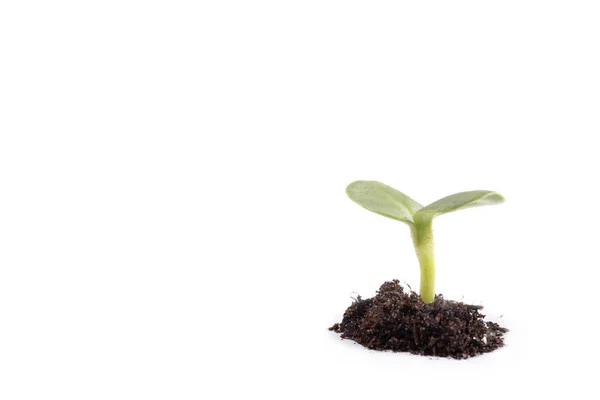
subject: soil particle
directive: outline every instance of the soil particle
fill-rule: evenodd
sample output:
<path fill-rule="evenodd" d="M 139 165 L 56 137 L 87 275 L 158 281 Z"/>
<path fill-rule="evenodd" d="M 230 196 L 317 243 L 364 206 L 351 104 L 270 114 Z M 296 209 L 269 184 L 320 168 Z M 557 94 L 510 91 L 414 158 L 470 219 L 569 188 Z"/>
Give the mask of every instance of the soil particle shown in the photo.
<path fill-rule="evenodd" d="M 443 299 L 442 295 L 436 295 L 434 302 L 427 304 L 422 301 L 417 293 L 411 291 L 405 292 L 397 279 L 383 284 L 374 298 L 362 299 L 359 295 L 345 312 L 341 323 L 337 323 L 328 329 L 341 334 L 341 338 L 350 339 L 370 349 L 412 353 L 427 356 L 451 357 L 457 359 L 464 359 L 492 351 L 505 345 L 503 336 L 508 330 L 493 322 L 484 321 L 485 316 L 479 312 L 484 307 Z"/>

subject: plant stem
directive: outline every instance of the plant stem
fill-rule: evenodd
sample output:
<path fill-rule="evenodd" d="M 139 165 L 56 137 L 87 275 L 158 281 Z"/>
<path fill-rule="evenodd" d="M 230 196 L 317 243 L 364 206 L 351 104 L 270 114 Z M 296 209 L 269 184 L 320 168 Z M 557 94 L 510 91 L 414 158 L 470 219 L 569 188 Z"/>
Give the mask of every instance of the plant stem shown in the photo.
<path fill-rule="evenodd" d="M 432 303 L 435 297 L 435 273 L 434 248 L 432 226 L 432 218 L 415 220 L 415 225 L 411 226 L 411 230 L 413 242 L 420 265 L 421 276 L 420 289 L 420 296 L 425 303 Z"/>

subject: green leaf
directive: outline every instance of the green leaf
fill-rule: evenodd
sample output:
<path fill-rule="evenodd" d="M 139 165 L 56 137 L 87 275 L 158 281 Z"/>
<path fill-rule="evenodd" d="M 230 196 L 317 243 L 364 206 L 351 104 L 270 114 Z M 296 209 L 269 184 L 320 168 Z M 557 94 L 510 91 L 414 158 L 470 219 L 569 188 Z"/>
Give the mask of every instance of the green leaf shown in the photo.
<path fill-rule="evenodd" d="M 440 199 L 419 210 L 415 218 L 423 218 L 427 219 L 451 212 L 467 208 L 489 205 L 499 204 L 504 202 L 504 197 L 496 192 L 479 190 L 457 193 Z"/>
<path fill-rule="evenodd" d="M 410 224 L 414 224 L 413 216 L 422 206 L 417 202 L 401 192 L 377 181 L 356 181 L 347 186 L 346 191 L 349 198 L 366 209 L 381 215 Z"/>

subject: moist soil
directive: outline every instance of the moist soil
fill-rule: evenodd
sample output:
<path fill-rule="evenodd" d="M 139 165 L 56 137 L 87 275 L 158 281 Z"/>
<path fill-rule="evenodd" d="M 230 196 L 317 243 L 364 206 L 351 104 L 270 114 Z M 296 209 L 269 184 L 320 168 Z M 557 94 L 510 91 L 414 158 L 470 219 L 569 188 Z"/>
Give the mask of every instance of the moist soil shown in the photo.
<path fill-rule="evenodd" d="M 457 359 L 464 359 L 495 350 L 504 345 L 504 335 L 508 330 L 493 322 L 484 321 L 485 316 L 479 312 L 483 307 L 444 299 L 442 295 L 437 295 L 432 303 L 427 304 L 422 301 L 417 293 L 411 290 L 405 291 L 397 279 L 383 284 L 374 298 L 362 299 L 359 295 L 345 312 L 341 323 L 334 324 L 329 330 L 339 333 L 342 339 L 350 339 L 370 349 L 403 352 L 427 356 L 449 357 Z"/>

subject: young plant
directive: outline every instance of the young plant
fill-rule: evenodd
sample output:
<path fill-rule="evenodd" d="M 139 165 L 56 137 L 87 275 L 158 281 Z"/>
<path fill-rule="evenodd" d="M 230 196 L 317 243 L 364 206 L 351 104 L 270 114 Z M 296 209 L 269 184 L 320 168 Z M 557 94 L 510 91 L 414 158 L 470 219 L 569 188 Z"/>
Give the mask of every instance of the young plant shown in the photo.
<path fill-rule="evenodd" d="M 486 205 L 500 204 L 504 201 L 504 197 L 496 192 L 480 190 L 457 193 L 438 200 L 424 207 L 408 196 L 395 189 L 376 181 L 356 181 L 347 186 L 346 192 L 350 199 L 368 210 L 387 217 L 406 223 L 410 228 L 417 257 L 419 261 L 421 274 L 420 295 L 425 304 L 433 302 L 435 295 L 435 275 L 434 248 L 432 226 L 432 220 L 439 215 L 462 209 Z"/>

